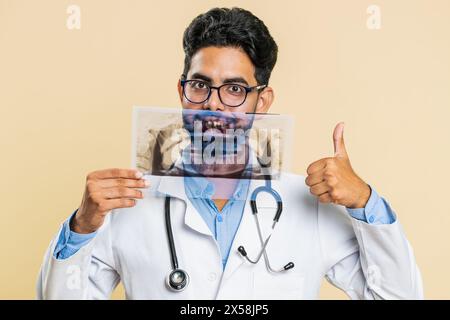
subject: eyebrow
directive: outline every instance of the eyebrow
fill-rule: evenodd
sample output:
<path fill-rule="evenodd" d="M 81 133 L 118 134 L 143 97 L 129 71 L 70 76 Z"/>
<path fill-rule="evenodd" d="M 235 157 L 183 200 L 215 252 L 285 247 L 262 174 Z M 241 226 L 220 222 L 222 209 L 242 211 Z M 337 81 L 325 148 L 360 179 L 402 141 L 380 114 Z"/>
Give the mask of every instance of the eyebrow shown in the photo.
<path fill-rule="evenodd" d="M 249 86 L 248 82 L 242 77 L 231 77 L 233 78 L 228 78 L 223 81 L 224 84 L 229 83 L 242 83 L 248 86 Z M 205 81 L 209 83 L 212 83 L 212 79 L 209 77 L 203 74 L 197 72 L 191 75 L 192 79 L 199 79 Z"/>

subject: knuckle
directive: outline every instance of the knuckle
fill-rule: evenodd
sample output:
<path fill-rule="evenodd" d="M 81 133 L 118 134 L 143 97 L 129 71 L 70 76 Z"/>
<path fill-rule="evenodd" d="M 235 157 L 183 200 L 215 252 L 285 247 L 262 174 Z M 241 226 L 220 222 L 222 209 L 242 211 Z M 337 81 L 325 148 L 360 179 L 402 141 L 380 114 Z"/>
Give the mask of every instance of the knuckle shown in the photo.
<path fill-rule="evenodd" d="M 92 193 L 94 191 L 95 187 L 95 182 L 91 180 L 88 180 L 86 183 L 86 188 L 89 193 Z"/>
<path fill-rule="evenodd" d="M 332 190 L 330 194 L 332 199 L 337 200 L 339 200 L 341 195 L 339 191 L 335 189 L 333 190 Z"/>
<path fill-rule="evenodd" d="M 312 174 L 317 163 L 318 162 L 314 162 L 310 164 L 307 169 L 307 174 L 310 174 L 308 175 Z"/>
<path fill-rule="evenodd" d="M 107 207 L 105 202 L 100 202 L 97 206 L 97 208 L 100 212 L 104 212 L 107 211 Z"/>
<path fill-rule="evenodd" d="M 97 207 L 101 205 L 104 206 L 105 204 L 103 200 L 98 197 L 97 197 L 93 198 L 93 200 L 94 205 L 98 206 Z"/>
<path fill-rule="evenodd" d="M 111 175 L 112 173 L 113 177 L 122 177 L 123 175 L 123 170 L 119 168 L 112 168 Z"/>
<path fill-rule="evenodd" d="M 135 202 L 133 199 L 122 199 L 121 202 L 122 206 L 127 207 L 129 207 L 134 206 Z"/>
<path fill-rule="evenodd" d="M 308 176 L 307 178 L 306 176 L 305 183 L 305 184 L 309 186 L 310 184 L 310 176 Z"/>
<path fill-rule="evenodd" d="M 318 195 L 318 190 L 317 186 L 314 186 L 310 188 L 310 192 L 314 195 Z"/>
<path fill-rule="evenodd" d="M 333 167 L 335 163 L 334 164 L 334 159 L 332 158 L 327 158 L 325 162 L 326 166 L 329 167 Z"/>
<path fill-rule="evenodd" d="M 87 174 L 86 177 L 86 182 L 93 180 L 95 172 L 91 172 Z"/>
<path fill-rule="evenodd" d="M 324 172 L 324 176 L 327 177 L 332 177 L 333 175 L 333 170 L 328 167 L 326 168 L 325 168 Z"/>
<path fill-rule="evenodd" d="M 103 211 L 101 211 L 99 215 L 101 218 L 105 218 L 107 215 L 109 211 L 109 208 L 104 209 Z"/>
<path fill-rule="evenodd" d="M 87 195 L 88 200 L 95 204 L 98 204 L 99 200 L 98 194 L 94 192 L 88 192 Z"/>
<path fill-rule="evenodd" d="M 328 186 L 333 187 L 337 185 L 337 179 L 335 177 L 331 177 L 327 179 L 327 182 Z"/>
<path fill-rule="evenodd" d="M 128 189 L 124 187 L 120 187 L 119 186 L 118 191 L 119 196 L 124 197 L 128 195 Z"/>

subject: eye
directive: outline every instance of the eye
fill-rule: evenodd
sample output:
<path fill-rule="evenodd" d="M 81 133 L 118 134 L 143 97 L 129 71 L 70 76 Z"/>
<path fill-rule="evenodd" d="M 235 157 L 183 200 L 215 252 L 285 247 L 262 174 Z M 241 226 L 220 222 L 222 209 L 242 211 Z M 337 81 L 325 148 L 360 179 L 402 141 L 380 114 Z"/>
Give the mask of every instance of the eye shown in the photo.
<path fill-rule="evenodd" d="M 228 87 L 228 91 L 233 94 L 239 94 L 243 92 L 243 88 L 241 86 L 237 85 L 231 85 Z"/>
<path fill-rule="evenodd" d="M 189 84 L 195 89 L 203 89 L 207 88 L 207 86 L 204 82 L 200 81 L 193 81 Z"/>

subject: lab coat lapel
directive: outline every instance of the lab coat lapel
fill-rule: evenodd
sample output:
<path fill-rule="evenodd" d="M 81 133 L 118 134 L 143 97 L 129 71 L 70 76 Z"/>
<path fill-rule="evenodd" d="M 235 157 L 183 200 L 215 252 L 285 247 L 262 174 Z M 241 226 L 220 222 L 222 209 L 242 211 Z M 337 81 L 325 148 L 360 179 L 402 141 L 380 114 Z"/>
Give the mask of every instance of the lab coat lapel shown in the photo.
<path fill-rule="evenodd" d="M 165 176 L 161 177 L 159 185 L 157 189 L 160 193 L 183 200 L 186 207 L 185 212 L 185 216 L 184 220 L 185 224 L 195 231 L 209 236 L 213 236 L 209 228 L 206 223 L 200 215 L 187 197 L 185 192 L 184 183 L 184 177 L 169 176 Z M 174 208 L 173 203 L 171 208 Z"/>
<path fill-rule="evenodd" d="M 226 266 L 223 275 L 222 284 L 233 276 L 234 272 L 242 265 L 249 262 L 239 254 L 237 250 L 239 246 L 243 245 L 248 253 L 253 259 L 259 251 L 261 246 L 257 231 L 255 219 L 252 213 L 249 202 L 250 196 L 254 189 L 265 184 L 265 180 L 252 180 L 249 188 L 242 218 L 231 248 Z M 184 190 L 184 181 L 183 177 L 163 176 L 160 180 L 157 190 L 161 193 L 183 200 L 186 205 L 185 216 L 185 224 L 195 231 L 213 237 L 213 236 L 206 223 L 200 215 L 187 197 Z M 261 193 L 257 199 L 257 204 L 258 208 L 270 208 L 274 216 L 276 205 L 272 197 L 266 193 Z M 272 180 L 272 187 L 282 195 L 279 186 L 279 180 Z M 267 238 L 267 233 L 263 235 Z M 258 263 L 264 263 L 262 260 Z M 262 219 L 260 218 L 260 224 Z"/>

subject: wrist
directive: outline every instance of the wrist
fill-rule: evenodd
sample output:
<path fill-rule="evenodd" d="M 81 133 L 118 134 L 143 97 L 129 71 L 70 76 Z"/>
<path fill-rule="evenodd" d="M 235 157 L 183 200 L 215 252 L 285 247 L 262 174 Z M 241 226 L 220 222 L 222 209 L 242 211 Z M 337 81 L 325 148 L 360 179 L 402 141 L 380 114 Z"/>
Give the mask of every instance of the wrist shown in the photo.
<path fill-rule="evenodd" d="M 359 208 L 365 208 L 366 205 L 369 199 L 371 194 L 371 190 L 368 184 L 364 183 L 363 184 L 363 188 L 362 186 L 360 195 L 355 203 L 352 206 L 348 207 L 354 209 Z"/>
<path fill-rule="evenodd" d="M 78 212 L 72 217 L 72 218 L 69 223 L 70 230 L 73 232 L 81 234 L 87 234 L 92 233 L 96 231 L 96 227 L 90 226 L 86 223 L 79 217 Z"/>

